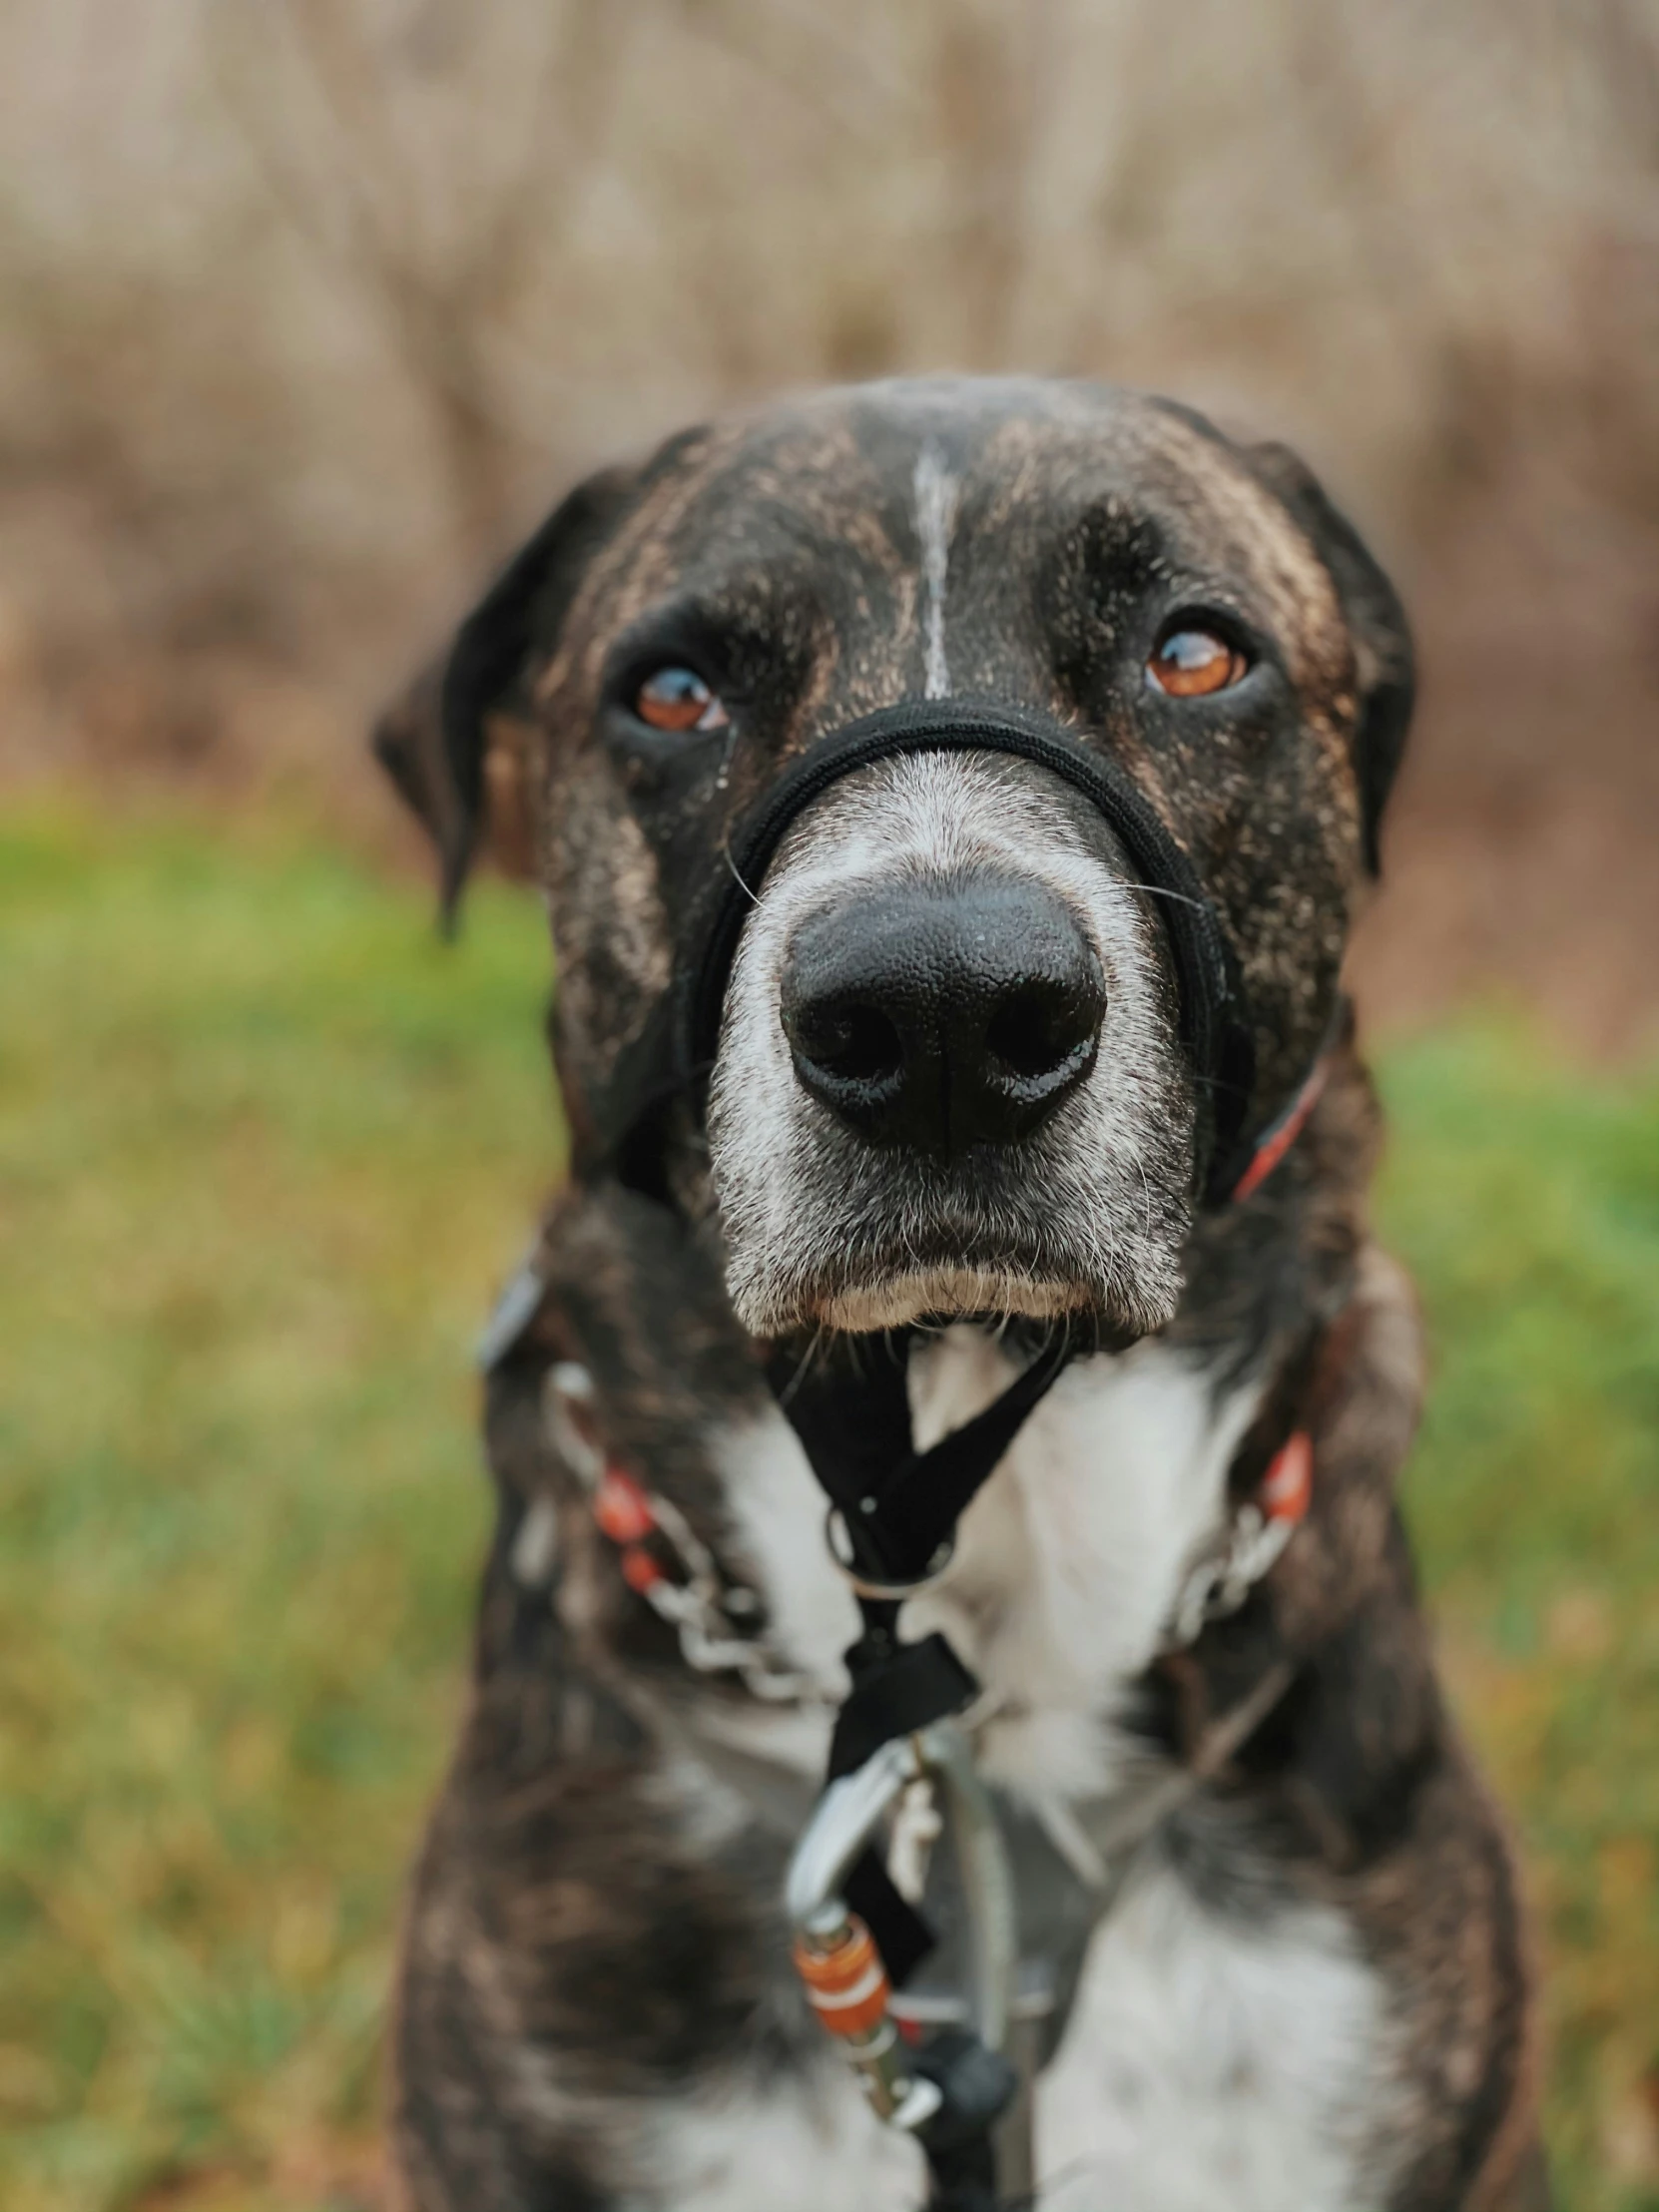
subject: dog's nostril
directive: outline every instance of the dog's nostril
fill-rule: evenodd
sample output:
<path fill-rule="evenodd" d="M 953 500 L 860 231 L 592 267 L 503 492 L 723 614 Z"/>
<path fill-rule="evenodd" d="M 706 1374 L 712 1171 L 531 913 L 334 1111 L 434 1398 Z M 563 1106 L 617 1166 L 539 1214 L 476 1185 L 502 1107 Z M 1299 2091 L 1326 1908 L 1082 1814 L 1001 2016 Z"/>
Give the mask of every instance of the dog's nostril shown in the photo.
<path fill-rule="evenodd" d="M 786 1015 L 786 1029 L 794 1049 L 828 1073 L 854 1082 L 875 1083 L 899 1073 L 903 1063 L 903 1046 L 894 1023 L 876 1007 L 857 1001 L 815 1002 Z"/>
<path fill-rule="evenodd" d="M 989 1055 L 1015 1077 L 1028 1080 L 1049 1076 L 1066 1067 L 1092 1045 L 1098 1033 L 1103 1010 L 1100 998 L 1092 992 L 1032 980 L 1000 1000 L 985 1029 L 985 1044 Z"/>

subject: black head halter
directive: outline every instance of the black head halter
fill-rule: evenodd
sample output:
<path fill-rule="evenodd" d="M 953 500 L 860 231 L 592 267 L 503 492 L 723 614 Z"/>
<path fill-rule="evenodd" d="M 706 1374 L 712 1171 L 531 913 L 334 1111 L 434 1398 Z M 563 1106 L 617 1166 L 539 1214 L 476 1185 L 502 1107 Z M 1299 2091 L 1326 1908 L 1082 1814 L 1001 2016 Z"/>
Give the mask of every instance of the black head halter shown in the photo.
<path fill-rule="evenodd" d="M 681 1051 L 689 1071 L 711 1068 L 717 1050 L 726 988 L 741 933 L 765 872 L 792 823 L 835 782 L 879 761 L 919 752 L 994 752 L 1033 762 L 1060 777 L 1091 802 L 1111 826 L 1136 871 L 1137 886 L 1153 898 L 1170 952 L 1178 992 L 1180 1033 L 1193 1070 L 1200 1106 L 1200 1193 L 1207 1199 L 1225 1199 L 1231 1188 L 1253 1092 L 1254 1048 L 1235 959 L 1192 863 L 1145 796 L 1121 770 L 1057 721 L 999 702 L 910 702 L 869 715 L 826 737 L 793 763 L 736 832 L 730 843 L 731 873 L 687 981 Z"/>

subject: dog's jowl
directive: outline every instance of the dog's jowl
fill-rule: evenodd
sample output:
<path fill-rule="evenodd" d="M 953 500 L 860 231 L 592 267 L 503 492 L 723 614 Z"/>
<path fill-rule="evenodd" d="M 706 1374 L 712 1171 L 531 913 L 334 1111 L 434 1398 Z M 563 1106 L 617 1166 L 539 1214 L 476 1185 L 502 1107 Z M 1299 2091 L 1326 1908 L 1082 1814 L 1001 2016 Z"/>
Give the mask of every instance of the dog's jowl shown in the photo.
<path fill-rule="evenodd" d="M 1290 453 L 1232 442 L 1181 407 L 1093 385 L 943 380 L 837 390 L 695 430 L 577 489 L 508 568 L 378 743 L 438 840 L 451 901 L 483 826 L 487 752 L 510 723 L 529 771 L 558 982 L 552 1029 L 574 1171 L 488 1340 L 488 1436 L 500 1514 L 482 1597 L 471 1711 L 413 1883 L 394 2035 L 394 2163 L 419 2212 L 867 2212 L 1014 2201 L 1105 2212 L 1529 2212 L 1544 2204 L 1525 1936 L 1504 1832 L 1443 1709 L 1393 1498 L 1421 1383 L 1412 1300 L 1367 1227 L 1377 1118 L 1341 996 L 1341 965 L 1411 708 L 1410 648 L 1397 600 L 1354 532 Z M 988 1940 L 944 1744 L 1012 1893 L 1013 2010 L 1000 2057 L 974 1989 Z M 887 1956 L 856 1988 L 857 2034 L 828 2034 L 791 1953 L 852 1905 Z M 807 1923 L 794 1908 L 830 1763 L 859 1790 L 893 1784 Z"/>

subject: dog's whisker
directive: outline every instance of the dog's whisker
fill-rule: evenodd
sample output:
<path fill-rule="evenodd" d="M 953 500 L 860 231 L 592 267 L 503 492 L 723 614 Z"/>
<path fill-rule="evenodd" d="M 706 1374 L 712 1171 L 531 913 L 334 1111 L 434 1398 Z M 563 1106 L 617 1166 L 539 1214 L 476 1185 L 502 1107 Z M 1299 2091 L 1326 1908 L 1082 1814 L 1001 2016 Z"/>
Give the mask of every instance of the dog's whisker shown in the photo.
<path fill-rule="evenodd" d="M 825 1341 L 826 1333 L 822 1325 L 815 1330 L 790 1379 L 776 1393 L 780 1407 L 787 1407 L 798 1393 Z"/>
<path fill-rule="evenodd" d="M 728 870 L 739 887 L 750 900 L 752 904 L 759 905 L 759 895 L 745 879 L 739 870 L 731 850 L 729 838 L 722 843 L 722 855 Z"/>
<path fill-rule="evenodd" d="M 1204 901 L 1162 885 L 1116 878 L 1119 888 L 1141 892 L 1173 902 L 1183 904 L 1200 911 L 1206 910 Z"/>
<path fill-rule="evenodd" d="M 1146 1173 L 1145 1166 L 1138 1153 L 1134 1153 L 1131 1157 L 1141 1182 L 1144 1205 L 1144 1227 L 1149 1240 L 1153 1233 L 1154 1212 L 1151 1185 Z"/>

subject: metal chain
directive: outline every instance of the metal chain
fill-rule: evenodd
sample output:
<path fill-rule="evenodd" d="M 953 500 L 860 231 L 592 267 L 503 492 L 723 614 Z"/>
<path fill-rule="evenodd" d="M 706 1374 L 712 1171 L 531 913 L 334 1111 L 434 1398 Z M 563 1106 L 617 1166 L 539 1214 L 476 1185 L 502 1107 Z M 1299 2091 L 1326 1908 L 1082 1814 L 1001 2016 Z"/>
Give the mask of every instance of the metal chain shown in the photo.
<path fill-rule="evenodd" d="M 1173 1613 L 1163 1647 L 1167 1651 L 1181 1650 L 1193 1644 L 1209 1623 L 1238 1612 L 1255 1586 L 1278 1560 L 1297 1524 L 1294 1520 L 1268 1517 L 1256 1503 L 1248 1502 L 1238 1509 L 1225 1552 L 1202 1561 L 1189 1575 Z"/>
<path fill-rule="evenodd" d="M 648 1585 L 642 1594 L 658 1615 L 675 1629 L 686 1664 L 699 1673 L 736 1673 L 753 1695 L 768 1702 L 815 1701 L 820 1695 L 806 1676 L 786 1665 L 759 1636 L 733 1634 L 733 1616 L 759 1618 L 764 1610 L 758 1593 L 744 1584 L 724 1581 L 714 1557 L 672 1500 L 641 1486 L 656 1528 L 674 1554 L 683 1579 L 664 1577 Z M 596 1496 L 607 1469 L 606 1455 L 582 1424 L 595 1395 L 591 1375 L 576 1362 L 559 1362 L 550 1367 L 544 1383 L 543 1408 L 550 1443 L 591 1496 Z"/>

